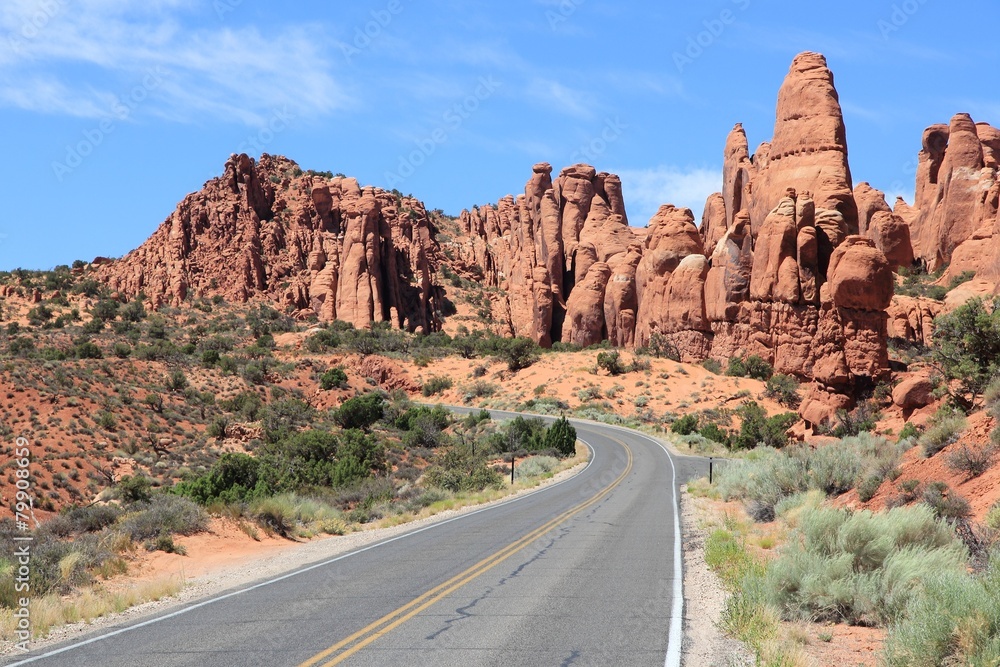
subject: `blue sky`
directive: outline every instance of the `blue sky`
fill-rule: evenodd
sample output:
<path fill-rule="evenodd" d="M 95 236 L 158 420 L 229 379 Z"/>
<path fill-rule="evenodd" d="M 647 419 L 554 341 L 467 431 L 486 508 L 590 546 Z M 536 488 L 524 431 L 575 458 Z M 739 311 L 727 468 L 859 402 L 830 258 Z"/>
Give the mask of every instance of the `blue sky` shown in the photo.
<path fill-rule="evenodd" d="M 5 214 L 0 222 L 0 269 L 43 268 L 99 255 L 120 256 L 143 242 L 183 198 L 216 174 L 232 152 L 285 154 L 307 168 L 352 174 L 366 184 L 397 188 L 449 213 L 522 190 L 534 162 L 549 161 L 558 169 L 579 160 L 622 175 L 630 222 L 641 227 L 662 202 L 690 206 L 699 219 L 706 194 L 720 188 L 723 141 L 735 122 L 744 122 L 752 147 L 771 137 L 777 90 L 796 52 L 823 51 L 833 69 L 846 114 L 853 178 L 910 198 L 922 129 L 964 110 L 978 120 L 1000 125 L 999 53 L 980 24 L 996 13 L 993 3 L 983 0 L 953 4 L 942 0 L 778 2 L 727 0 L 687 3 L 644 0 L 374 0 L 280 3 L 257 0 L 3 0 L 0 10 L 0 135 Z"/>

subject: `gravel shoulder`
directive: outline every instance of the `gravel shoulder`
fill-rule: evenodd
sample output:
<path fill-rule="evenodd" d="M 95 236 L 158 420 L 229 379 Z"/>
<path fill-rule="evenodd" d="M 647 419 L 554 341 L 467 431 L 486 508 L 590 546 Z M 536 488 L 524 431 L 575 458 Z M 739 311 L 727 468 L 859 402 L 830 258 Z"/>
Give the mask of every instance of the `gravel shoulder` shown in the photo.
<path fill-rule="evenodd" d="M 686 667 L 740 667 L 754 665 L 754 655 L 739 641 L 726 636 L 718 626 L 727 596 L 720 580 L 707 566 L 704 556 L 704 548 L 710 516 L 706 509 L 698 506 L 698 501 L 684 490 L 681 495 L 681 509 L 683 528 L 684 586 L 685 596 L 684 640 L 682 664 Z"/>

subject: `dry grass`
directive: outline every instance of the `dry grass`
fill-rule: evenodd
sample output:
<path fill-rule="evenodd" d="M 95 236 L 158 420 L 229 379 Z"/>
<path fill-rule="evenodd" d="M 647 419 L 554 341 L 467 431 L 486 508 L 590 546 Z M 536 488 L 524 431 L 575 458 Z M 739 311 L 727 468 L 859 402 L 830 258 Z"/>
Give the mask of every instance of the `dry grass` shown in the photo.
<path fill-rule="evenodd" d="M 36 639 L 46 637 L 53 629 L 64 625 L 82 622 L 89 623 L 98 618 L 121 612 L 140 604 L 174 596 L 182 590 L 185 584 L 182 577 L 172 576 L 151 581 L 133 583 L 119 590 L 111 590 L 99 586 L 86 589 L 66 598 L 53 593 L 31 601 L 30 609 L 33 635 Z M 12 610 L 4 609 L 0 611 L 0 641 L 15 641 L 16 622 Z"/>

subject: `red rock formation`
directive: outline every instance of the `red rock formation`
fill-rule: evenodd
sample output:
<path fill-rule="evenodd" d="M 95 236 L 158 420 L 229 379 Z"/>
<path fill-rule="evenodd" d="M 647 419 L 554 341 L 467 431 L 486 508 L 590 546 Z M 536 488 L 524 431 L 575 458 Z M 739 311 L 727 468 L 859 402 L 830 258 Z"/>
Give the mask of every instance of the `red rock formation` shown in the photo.
<path fill-rule="evenodd" d="M 564 341 L 582 347 L 586 347 L 602 342 L 607 336 L 607 329 L 605 325 L 604 305 L 606 288 L 611 275 L 611 268 L 605 262 L 597 262 L 591 266 L 583 280 L 577 284 L 567 303 L 566 323 L 568 328 Z"/>
<path fill-rule="evenodd" d="M 854 197 L 858 207 L 859 215 L 859 233 L 862 235 L 867 235 L 867 231 L 872 219 L 876 213 L 881 211 L 888 212 L 892 211 L 885 200 L 884 193 L 872 187 L 866 182 L 862 182 L 857 185 L 854 190 Z"/>
<path fill-rule="evenodd" d="M 154 306 L 178 304 L 190 296 L 220 295 L 240 303 L 259 296 L 282 301 L 289 309 L 312 310 L 323 320 L 341 319 L 360 327 L 385 320 L 405 329 L 429 331 L 439 328 L 440 290 L 433 282 L 438 260 L 429 217 L 421 202 L 372 188 L 361 188 L 354 179 L 322 177 L 303 173 L 292 161 L 264 154 L 259 164 L 245 154 L 229 159 L 223 176 L 209 181 L 202 190 L 185 198 L 171 216 L 143 245 L 120 260 L 99 267 L 97 274 L 125 299 L 144 292 Z"/>
<path fill-rule="evenodd" d="M 924 132 L 917 173 L 915 202 L 912 208 L 897 205 L 896 212 L 908 223 L 915 254 L 933 271 L 950 263 L 949 276 L 968 270 L 986 271 L 995 282 L 1000 272 L 991 270 L 992 261 L 984 259 L 984 252 L 991 257 L 996 256 L 989 241 L 993 236 L 997 221 L 1000 187 L 997 177 L 997 157 L 1000 146 L 1000 132 L 986 124 L 975 124 L 969 115 L 964 113 L 953 116 L 950 125 L 933 125 Z M 972 246 L 959 250 L 960 246 L 971 242 Z"/>
<path fill-rule="evenodd" d="M 941 302 L 929 299 L 903 296 L 898 295 L 893 297 L 891 304 L 887 311 L 888 318 L 887 335 L 891 338 L 898 338 L 919 345 L 929 345 L 932 340 L 934 319 L 943 312 L 944 307 Z"/>
<path fill-rule="evenodd" d="M 668 297 L 671 276 L 688 255 L 700 255 L 703 251 L 703 241 L 695 225 L 692 212 L 688 209 L 679 209 L 671 205 L 664 205 L 650 221 L 642 258 L 636 273 L 637 291 L 639 306 L 637 317 L 635 340 L 637 346 L 648 345 L 653 333 L 664 333 L 676 330 L 670 320 Z"/>
<path fill-rule="evenodd" d="M 789 188 L 813 194 L 819 219 L 825 210 L 843 222 L 847 234 L 858 234 L 858 209 L 854 200 L 844 121 L 832 75 L 823 56 L 815 53 L 803 53 L 796 57 L 779 93 L 774 138 L 766 149 L 766 160 L 753 159 L 758 171 L 752 182 L 750 213 L 755 234 Z"/>
<path fill-rule="evenodd" d="M 556 341 L 602 340 L 608 334 L 628 345 L 633 339 L 637 305 L 633 272 L 639 260 L 628 251 L 638 240 L 627 223 L 620 179 L 588 165 L 575 165 L 564 169 L 554 181 L 550 181 L 551 165 L 536 164 L 523 197 L 502 199 L 495 207 L 489 205 L 462 212 L 461 223 L 468 235 L 459 249 L 459 263 L 466 268 L 478 265 L 483 270 L 487 284 L 502 290 L 495 309 L 502 314 L 502 332 L 530 337 L 545 347 Z M 598 276 L 591 271 L 599 263 L 610 269 L 600 290 L 595 287 Z M 589 296 L 573 298 L 578 286 L 586 283 Z M 614 271 L 614 282 L 605 300 L 604 290 Z M 571 302 L 575 321 L 568 321 Z M 592 301 L 599 290 L 601 301 Z M 594 328 L 583 332 L 580 327 Z M 605 311 L 610 319 L 605 324 Z"/>

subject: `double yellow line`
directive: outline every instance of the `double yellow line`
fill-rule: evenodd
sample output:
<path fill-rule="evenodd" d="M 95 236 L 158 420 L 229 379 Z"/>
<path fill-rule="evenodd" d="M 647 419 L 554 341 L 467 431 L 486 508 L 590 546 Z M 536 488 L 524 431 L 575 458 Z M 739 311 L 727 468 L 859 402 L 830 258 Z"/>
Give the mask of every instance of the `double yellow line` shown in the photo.
<path fill-rule="evenodd" d="M 322 663 L 322 667 L 337 665 L 367 646 L 419 614 L 450 594 L 503 562 L 549 531 L 604 499 L 631 471 L 633 464 L 632 452 L 625 443 L 615 439 L 626 450 L 627 462 L 625 470 L 610 484 L 588 500 L 563 513 L 540 527 L 443 583 L 426 592 L 405 605 L 388 614 L 304 662 L 298 667 L 312 667 L 333 656 L 330 660 Z"/>

